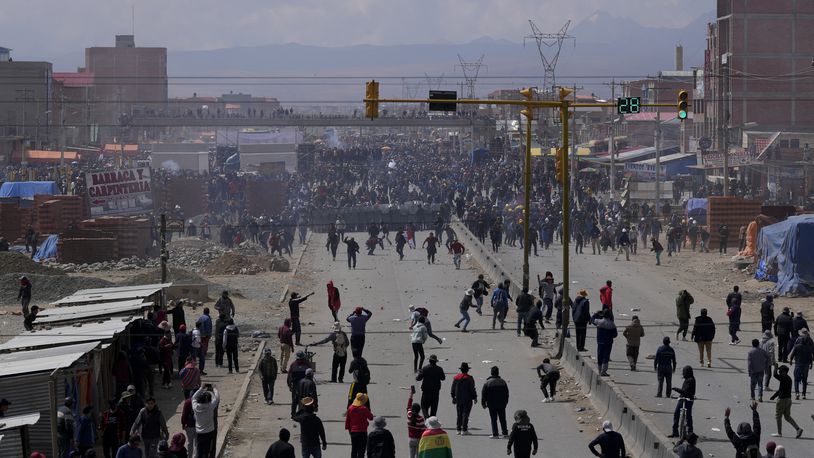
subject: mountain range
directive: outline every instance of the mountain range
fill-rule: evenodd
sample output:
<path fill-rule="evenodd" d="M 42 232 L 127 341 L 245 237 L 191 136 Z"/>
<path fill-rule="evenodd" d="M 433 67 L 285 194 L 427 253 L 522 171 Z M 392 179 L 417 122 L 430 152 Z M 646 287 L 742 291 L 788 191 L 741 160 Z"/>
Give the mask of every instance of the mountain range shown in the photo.
<path fill-rule="evenodd" d="M 471 62 L 484 55 L 475 94 L 483 98 L 491 90 L 541 84 L 543 71 L 535 41 L 518 42 L 482 37 L 466 43 L 334 46 L 314 46 L 290 43 L 199 51 L 168 51 L 168 68 L 171 96 L 218 95 L 232 91 L 279 98 L 283 102 L 310 101 L 359 100 L 363 89 L 361 82 L 372 77 L 383 78 L 381 97 L 400 97 L 403 93 L 402 76 L 421 97 L 429 87 L 424 74 L 436 77 L 445 75 L 443 89 L 457 89 L 463 75 L 457 55 Z M 643 26 L 633 20 L 598 11 L 568 30 L 575 39 L 564 41 L 557 68 L 558 84 L 580 85 L 584 91 L 603 95 L 610 92 L 604 84 L 612 79 L 634 79 L 675 68 L 675 45 L 684 45 L 684 69 L 703 65 L 707 23 L 714 20 L 714 11 L 703 14 L 683 28 L 660 28 Z M 55 68 L 71 70 L 81 63 L 81 57 L 71 55 L 55 60 Z M 282 79 L 256 78 L 271 75 L 278 77 L 312 77 L 306 80 L 300 78 Z"/>

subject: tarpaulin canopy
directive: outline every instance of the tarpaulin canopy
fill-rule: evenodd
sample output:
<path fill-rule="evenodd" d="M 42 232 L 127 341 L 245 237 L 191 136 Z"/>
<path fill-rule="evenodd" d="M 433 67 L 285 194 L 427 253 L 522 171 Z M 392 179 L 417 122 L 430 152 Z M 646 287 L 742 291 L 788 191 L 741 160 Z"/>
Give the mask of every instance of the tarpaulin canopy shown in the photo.
<path fill-rule="evenodd" d="M 3 183 L 0 187 L 0 197 L 32 197 L 36 195 L 57 195 L 61 194 L 58 187 L 54 181 L 28 181 L 26 182 L 11 182 Z"/>
<path fill-rule="evenodd" d="M 52 234 L 39 246 L 33 258 L 34 261 L 40 262 L 47 259 L 54 259 L 57 257 L 57 253 L 58 235 Z"/>
<path fill-rule="evenodd" d="M 782 295 L 792 295 L 805 296 L 814 295 L 814 236 L 814 215 L 793 216 L 782 222 L 764 227 L 760 233 L 758 248 L 761 263 L 771 272 L 777 271 L 777 283 L 775 287 L 775 292 Z"/>

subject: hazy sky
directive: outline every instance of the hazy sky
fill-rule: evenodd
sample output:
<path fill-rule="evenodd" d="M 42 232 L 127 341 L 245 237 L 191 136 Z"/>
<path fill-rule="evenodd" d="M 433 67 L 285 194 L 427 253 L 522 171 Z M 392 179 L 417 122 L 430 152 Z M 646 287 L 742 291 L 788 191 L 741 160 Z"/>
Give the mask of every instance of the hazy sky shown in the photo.
<path fill-rule="evenodd" d="M 17 59 L 46 58 L 53 55 L 79 51 L 88 46 L 112 46 L 115 34 L 129 34 L 131 30 L 131 7 L 135 4 L 135 27 L 137 46 L 165 46 L 173 50 L 194 50 L 291 42 L 318 45 L 393 44 L 446 42 L 465 42 L 483 36 L 519 41 L 528 33 L 527 19 L 531 18 L 547 31 L 557 31 L 569 18 L 578 23 L 599 9 L 621 17 L 628 17 L 644 25 L 682 27 L 703 13 L 714 9 L 714 0 L 70 0 L 2 0 L 0 7 L 0 46 L 12 48 Z"/>

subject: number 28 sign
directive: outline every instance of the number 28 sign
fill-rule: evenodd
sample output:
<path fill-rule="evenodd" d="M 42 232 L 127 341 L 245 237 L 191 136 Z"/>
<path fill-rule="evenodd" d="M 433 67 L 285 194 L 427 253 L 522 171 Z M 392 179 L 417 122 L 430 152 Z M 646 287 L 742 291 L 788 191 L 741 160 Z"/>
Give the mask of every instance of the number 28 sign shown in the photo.
<path fill-rule="evenodd" d="M 621 97 L 617 99 L 617 114 L 633 114 L 640 113 L 641 106 L 639 97 Z"/>

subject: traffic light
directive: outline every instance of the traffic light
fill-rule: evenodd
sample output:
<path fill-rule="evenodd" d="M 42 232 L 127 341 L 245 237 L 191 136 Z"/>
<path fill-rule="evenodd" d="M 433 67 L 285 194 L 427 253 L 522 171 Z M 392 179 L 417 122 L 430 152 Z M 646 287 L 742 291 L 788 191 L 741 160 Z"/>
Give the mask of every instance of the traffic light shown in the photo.
<path fill-rule="evenodd" d="M 688 92 L 683 90 L 678 93 L 677 117 L 681 122 L 688 118 Z"/>
<path fill-rule="evenodd" d="M 557 148 L 556 151 L 555 165 L 556 179 L 559 184 L 564 184 L 565 180 L 565 173 L 566 169 L 565 164 L 565 153 L 563 148 Z"/>
<path fill-rule="evenodd" d="M 366 83 L 365 106 L 365 117 L 371 119 L 378 118 L 379 112 L 378 102 L 379 96 L 379 82 L 372 80 Z"/>

